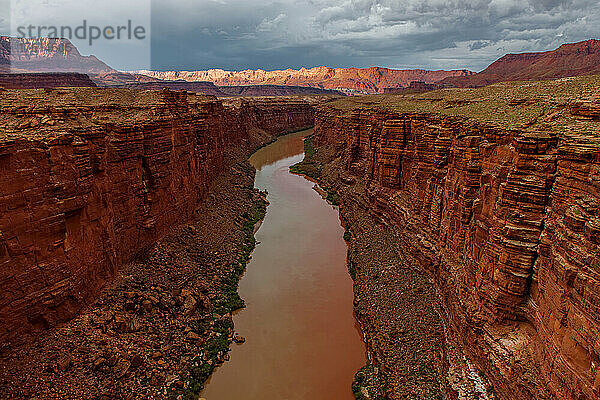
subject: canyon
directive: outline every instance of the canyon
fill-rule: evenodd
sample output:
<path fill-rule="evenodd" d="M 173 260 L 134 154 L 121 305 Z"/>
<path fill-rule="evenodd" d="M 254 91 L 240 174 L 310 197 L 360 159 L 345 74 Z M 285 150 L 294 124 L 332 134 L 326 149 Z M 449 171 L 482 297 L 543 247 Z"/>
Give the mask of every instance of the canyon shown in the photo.
<path fill-rule="evenodd" d="M 339 207 L 349 243 L 347 266 L 354 283 L 354 307 L 368 351 L 369 363 L 355 376 L 355 396 L 365 398 L 595 399 L 600 397 L 600 182 L 600 75 L 550 79 L 558 76 L 594 74 L 598 40 L 563 46 L 554 52 L 506 56 L 478 75 L 463 71 L 396 71 L 379 68 L 228 72 L 219 70 L 141 75 L 119 72 L 66 48 L 66 42 L 51 42 L 54 53 L 25 58 L 24 66 L 39 69 L 44 57 L 59 65 L 72 57 L 93 75 L 74 69 L 67 73 L 3 74 L 0 78 L 0 127 L 0 398 L 107 398 L 156 397 L 195 398 L 216 367 L 229 359 L 229 344 L 236 339 L 232 313 L 245 305 L 236 289 L 255 244 L 254 225 L 264 217 L 267 196 L 253 187 L 254 169 L 246 162 L 251 153 L 280 135 L 314 126 L 314 133 L 306 142 L 306 158 L 291 170 L 315 178 L 324 197 Z M 386 94 L 343 97 L 320 88 Z M 232 96 L 284 95 L 280 97 L 222 99 L 190 91 Z M 573 70 L 563 67 L 575 56 L 580 61 Z M 486 86 L 475 89 L 440 88 L 447 86 Z M 492 82 L 536 78 L 539 82 Z M 6 56 L 6 44 L 0 41 L 0 56 Z M 94 88 L 109 83 L 120 88 Z"/>
<path fill-rule="evenodd" d="M 131 398 L 132 393 L 142 398 L 177 397 L 191 399 L 199 393 L 213 369 L 225 361 L 234 336 L 231 312 L 245 305 L 235 289 L 255 244 L 251 227 L 264 215 L 265 195 L 253 188 L 254 170 L 246 161 L 251 152 L 282 134 L 313 126 L 315 105 L 329 97 L 308 97 L 218 100 L 214 97 L 184 92 L 89 88 L 63 88 L 59 89 L 7 90 L 1 91 L 3 133 L 0 142 L 1 183 L 0 212 L 1 301 L 0 398 Z"/>
<path fill-rule="evenodd" d="M 299 166 L 339 198 L 342 214 L 355 242 L 363 246 L 350 248 L 348 266 L 355 275 L 356 312 L 366 334 L 371 356 L 388 382 L 411 382 L 398 374 L 398 359 L 407 345 L 406 330 L 421 331 L 438 323 L 433 313 L 423 310 L 418 299 L 428 292 L 424 286 L 410 302 L 403 300 L 412 289 L 387 290 L 384 283 L 413 269 L 429 273 L 443 307 L 438 311 L 445 327 L 446 341 L 431 333 L 443 356 L 434 362 L 448 382 L 439 384 L 451 399 L 460 395 L 455 376 L 464 357 L 449 354 L 458 346 L 490 385 L 487 394 L 483 391 L 480 398 L 494 394 L 503 399 L 597 399 L 600 395 L 600 331 L 599 308 L 600 270 L 597 260 L 600 249 L 598 238 L 600 195 L 598 182 L 600 110 L 599 76 L 530 83 L 500 84 L 469 91 L 445 90 L 405 96 L 370 96 L 336 101 L 320 106 L 315 117 L 315 132 L 311 142 L 317 153 Z M 368 231 L 361 216 L 364 210 L 390 233 L 392 245 L 364 244 Z M 402 261 L 386 264 L 391 247 L 396 245 Z M 393 319 L 402 314 L 414 315 L 405 319 L 406 325 L 391 329 Z M 405 307 L 383 317 L 379 316 L 395 304 Z M 403 398 L 392 386 L 393 398 Z M 434 371 L 422 376 L 434 379 Z"/>

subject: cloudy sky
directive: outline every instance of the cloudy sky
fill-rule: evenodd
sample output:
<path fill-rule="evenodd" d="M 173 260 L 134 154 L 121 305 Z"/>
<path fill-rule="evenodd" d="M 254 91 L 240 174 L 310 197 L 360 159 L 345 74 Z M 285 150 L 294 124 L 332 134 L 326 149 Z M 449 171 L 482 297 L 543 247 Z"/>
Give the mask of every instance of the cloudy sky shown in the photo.
<path fill-rule="evenodd" d="M 148 5 L 128 7 L 132 0 L 103 0 L 110 22 L 131 19 L 144 21 L 147 9 L 151 9 L 151 68 L 162 70 L 178 69 L 183 70 L 218 68 L 238 70 L 249 68 L 271 69 L 309 67 L 324 65 L 335 67 L 355 66 L 359 67 L 380 66 L 395 68 L 418 68 L 435 69 L 466 68 L 479 71 L 499 57 L 510 52 L 552 50 L 563 43 L 600 37 L 600 4 L 598 0 L 173 0 L 163 1 L 134 0 Z M 113 67 L 123 69 L 146 68 L 147 61 L 133 52 L 119 50 L 107 51 L 99 45 L 95 48 L 83 48 L 82 53 L 94 52 Z M 54 6 L 59 3 L 68 4 L 56 14 L 76 21 L 98 7 L 72 7 L 74 0 L 12 0 L 14 9 L 14 3 L 28 4 L 29 11 L 20 13 L 27 19 L 37 10 L 44 19 L 48 12 L 42 7 L 30 7 L 32 1 Z M 98 11 L 94 11 L 88 18 L 98 17 Z M 84 1 L 99 2 L 92 0 L 77 0 L 78 5 Z"/>
<path fill-rule="evenodd" d="M 396 68 L 467 68 L 479 71 L 506 52 L 536 51 L 552 49 L 563 43 L 600 37 L 600 6 L 598 0 L 226 0 L 177 0 L 152 3 L 153 67 L 157 69 L 203 69 L 216 67 L 226 69 L 262 68 L 267 69 L 308 67 L 322 65 L 338 67 L 355 66 L 361 67 L 380 66 Z"/>

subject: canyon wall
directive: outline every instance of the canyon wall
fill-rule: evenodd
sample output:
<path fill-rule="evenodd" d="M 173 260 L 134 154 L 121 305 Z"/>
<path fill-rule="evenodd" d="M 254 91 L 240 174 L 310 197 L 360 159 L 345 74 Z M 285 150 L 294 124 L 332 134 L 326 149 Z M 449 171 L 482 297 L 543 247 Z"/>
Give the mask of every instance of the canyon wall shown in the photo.
<path fill-rule="evenodd" d="M 252 149 L 275 135 L 312 126 L 314 116 L 313 99 L 268 99 L 253 101 L 240 100 L 225 104 L 213 98 L 181 92 L 96 89 L 48 89 L 44 90 L 5 90 L 0 93 L 2 133 L 0 137 L 0 303 L 0 341 L 5 345 L 26 333 L 51 327 L 74 316 L 80 309 L 94 300 L 104 285 L 114 277 L 121 265 L 133 259 L 173 227 L 190 219 L 207 194 L 212 181 L 226 167 L 226 150 L 232 146 Z"/>
<path fill-rule="evenodd" d="M 552 130 L 516 129 L 488 124 L 462 116 L 385 110 L 371 105 L 348 109 L 323 106 L 317 111 L 313 143 L 318 148 L 333 147 L 345 166 L 336 184 L 364 197 L 377 216 L 387 223 L 393 223 L 399 232 L 398 238 L 407 258 L 432 275 L 445 307 L 444 319 L 468 355 L 491 382 L 500 399 L 600 399 L 600 218 L 600 184 L 598 180 L 600 164 L 600 144 L 585 135 L 556 133 Z M 590 121 L 598 117 L 598 109 L 589 105 L 571 108 L 569 118 L 579 115 Z"/>

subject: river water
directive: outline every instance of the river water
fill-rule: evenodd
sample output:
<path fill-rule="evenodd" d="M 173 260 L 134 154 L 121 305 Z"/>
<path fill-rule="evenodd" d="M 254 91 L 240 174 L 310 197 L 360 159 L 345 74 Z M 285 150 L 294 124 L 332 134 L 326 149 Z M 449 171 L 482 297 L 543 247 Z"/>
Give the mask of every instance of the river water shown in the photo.
<path fill-rule="evenodd" d="M 268 191 L 269 204 L 265 219 L 256 233 L 257 246 L 240 282 L 239 293 L 248 306 L 234 315 L 235 330 L 246 338 L 246 342 L 240 345 L 232 344 L 231 359 L 216 370 L 201 396 L 209 400 L 279 400 L 287 399 L 336 400 L 353 399 L 351 385 L 354 373 L 365 364 L 365 348 L 353 314 L 352 282 L 346 267 L 346 246 L 338 212 L 313 189 L 314 184 L 303 177 L 289 173 L 289 167 L 303 159 L 303 138 L 313 132 L 309 130 L 285 136 L 256 152 L 249 160 L 256 169 L 255 187 Z"/>

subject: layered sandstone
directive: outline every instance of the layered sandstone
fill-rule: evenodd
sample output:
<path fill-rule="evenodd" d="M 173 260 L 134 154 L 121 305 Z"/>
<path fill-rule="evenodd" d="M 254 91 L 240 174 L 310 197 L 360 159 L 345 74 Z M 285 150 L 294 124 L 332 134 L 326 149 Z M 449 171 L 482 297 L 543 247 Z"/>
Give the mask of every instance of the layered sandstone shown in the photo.
<path fill-rule="evenodd" d="M 366 68 L 332 68 L 323 66 L 308 69 L 304 68 L 297 70 L 290 69 L 270 71 L 260 70 L 228 71 L 217 69 L 213 69 L 205 71 L 139 71 L 139 73 L 163 80 L 209 81 L 219 86 L 260 85 L 285 85 L 314 87 L 326 89 L 344 90 L 354 93 L 382 93 L 384 88 L 397 87 L 408 87 L 412 81 L 421 81 L 427 83 L 432 83 L 440 81 L 447 77 L 468 76 L 473 73 L 467 70 L 443 71 L 445 70 L 431 71 L 419 69 L 411 70 L 396 70 L 378 67 Z"/>
<path fill-rule="evenodd" d="M 398 231 L 398 243 L 409 261 L 427 271 L 434 280 L 444 303 L 446 324 L 462 344 L 466 353 L 489 378 L 501 399 L 595 399 L 600 397 L 600 301 L 599 230 L 600 187 L 597 177 L 600 166 L 600 142 L 598 138 L 598 76 L 524 85 L 501 85 L 475 91 L 443 91 L 404 97 L 389 96 L 339 101 L 318 110 L 313 143 L 319 148 L 336 148 L 344 166 L 337 183 L 340 192 L 354 190 L 385 223 L 393 223 Z"/>
<path fill-rule="evenodd" d="M 228 146 L 255 146 L 250 137 L 275 135 L 312 126 L 314 114 L 313 99 L 267 99 L 224 104 L 214 98 L 180 92 L 95 89 L 49 89 L 37 90 L 2 91 L 0 95 L 2 135 L 0 139 L 0 231 L 0 339 L 5 344 L 27 332 L 50 327 L 71 317 L 97 296 L 100 290 L 116 273 L 122 264 L 132 259 L 175 226 L 189 219 L 206 196 L 210 184 L 223 168 L 223 151 Z"/>

